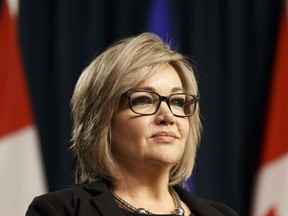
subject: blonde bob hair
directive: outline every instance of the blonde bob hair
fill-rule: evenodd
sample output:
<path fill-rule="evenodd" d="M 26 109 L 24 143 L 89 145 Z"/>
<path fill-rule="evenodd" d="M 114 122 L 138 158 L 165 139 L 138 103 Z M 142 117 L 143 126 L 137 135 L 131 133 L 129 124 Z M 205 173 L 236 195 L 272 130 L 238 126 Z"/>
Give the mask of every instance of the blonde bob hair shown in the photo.
<path fill-rule="evenodd" d="M 150 33 L 143 33 L 139 35 L 120 40 L 111 46 L 91 62 L 81 75 L 77 83 L 71 100 L 73 124 L 72 143 L 72 150 L 78 159 L 75 176 L 75 183 L 80 184 L 89 183 L 96 180 L 102 179 L 112 182 L 116 180 L 119 175 L 117 168 L 111 149 L 111 123 L 117 111 L 120 100 L 123 94 L 154 73 L 158 70 L 170 64 L 177 72 L 181 80 L 185 92 L 194 94 L 198 94 L 197 84 L 192 67 L 182 55 L 172 50 L 169 45 L 164 43 L 157 35 Z M 183 156 L 177 164 L 170 171 L 169 185 L 174 185 L 189 177 L 191 175 L 195 159 L 197 147 L 200 140 L 201 124 L 199 114 L 199 107 L 198 105 L 193 116 L 187 117 L 189 121 L 189 133 Z"/>

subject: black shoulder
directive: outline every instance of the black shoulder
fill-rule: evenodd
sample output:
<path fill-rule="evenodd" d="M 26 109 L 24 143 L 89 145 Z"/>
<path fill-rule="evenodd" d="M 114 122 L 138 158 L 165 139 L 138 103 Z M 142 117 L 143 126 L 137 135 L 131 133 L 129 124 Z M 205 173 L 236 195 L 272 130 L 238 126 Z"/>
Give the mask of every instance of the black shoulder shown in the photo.
<path fill-rule="evenodd" d="M 101 203 L 104 201 L 100 199 L 104 197 L 108 199 L 109 203 L 105 203 L 105 205 L 111 204 L 114 200 L 110 194 L 106 184 L 103 182 L 94 182 L 88 185 L 78 186 L 74 186 L 69 188 L 63 189 L 57 191 L 44 194 L 35 198 L 29 206 L 25 216 L 45 216 L 76 215 L 93 215 L 95 216 L 100 215 L 99 210 L 95 205 L 95 199 L 97 195 Z"/>
<path fill-rule="evenodd" d="M 226 216 L 238 216 L 238 214 L 232 209 L 227 205 L 223 203 L 218 202 L 204 199 L 199 199 L 203 202 L 205 202 L 210 206 L 218 211 L 222 213 L 223 216 L 225 215 Z"/>
<path fill-rule="evenodd" d="M 179 195 L 182 201 L 186 203 L 186 204 L 190 209 L 192 211 L 196 213 L 196 215 L 205 216 L 238 216 L 238 215 L 235 211 L 225 204 L 218 202 L 199 198 L 194 196 L 189 192 L 179 186 L 175 186 L 175 189 Z"/>
<path fill-rule="evenodd" d="M 82 206 L 85 200 L 89 200 L 92 196 L 82 187 L 72 187 L 70 188 L 64 189 L 49 193 L 38 196 L 34 198 L 31 204 L 30 204 L 26 213 L 26 216 L 36 216 L 41 215 L 45 216 L 68 215 L 72 215 L 77 209 L 80 205 Z"/>

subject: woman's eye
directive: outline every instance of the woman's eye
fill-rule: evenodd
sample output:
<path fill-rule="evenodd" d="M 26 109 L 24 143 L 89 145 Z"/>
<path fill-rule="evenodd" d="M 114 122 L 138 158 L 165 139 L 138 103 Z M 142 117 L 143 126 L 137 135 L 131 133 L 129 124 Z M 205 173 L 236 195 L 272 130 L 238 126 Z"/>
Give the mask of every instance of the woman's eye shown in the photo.
<path fill-rule="evenodd" d="M 182 98 L 175 98 L 177 99 L 173 99 L 170 103 L 171 106 L 184 107 L 185 103 L 185 100 Z"/>
<path fill-rule="evenodd" d="M 139 96 L 139 97 L 132 99 L 132 104 L 133 106 L 140 105 L 147 105 L 153 103 L 152 99 L 146 96 Z"/>

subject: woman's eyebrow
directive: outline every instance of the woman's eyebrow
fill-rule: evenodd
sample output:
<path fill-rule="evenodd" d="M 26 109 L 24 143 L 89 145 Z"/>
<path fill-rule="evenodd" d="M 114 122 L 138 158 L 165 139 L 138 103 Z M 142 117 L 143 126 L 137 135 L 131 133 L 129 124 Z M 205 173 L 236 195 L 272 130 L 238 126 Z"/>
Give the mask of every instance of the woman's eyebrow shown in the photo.
<path fill-rule="evenodd" d="M 133 88 L 133 90 L 141 90 L 152 91 L 156 92 L 156 89 L 153 87 L 145 86 L 147 87 L 143 87 Z M 181 87 L 175 87 L 171 89 L 172 94 L 173 93 L 176 92 L 183 91 L 183 88 Z"/>
<path fill-rule="evenodd" d="M 139 87 L 134 89 L 137 90 L 142 90 L 151 91 L 155 91 L 157 90 L 153 87 L 145 86 L 147 87 Z"/>
<path fill-rule="evenodd" d="M 176 92 L 183 91 L 183 88 L 181 87 L 174 87 L 171 92 Z"/>

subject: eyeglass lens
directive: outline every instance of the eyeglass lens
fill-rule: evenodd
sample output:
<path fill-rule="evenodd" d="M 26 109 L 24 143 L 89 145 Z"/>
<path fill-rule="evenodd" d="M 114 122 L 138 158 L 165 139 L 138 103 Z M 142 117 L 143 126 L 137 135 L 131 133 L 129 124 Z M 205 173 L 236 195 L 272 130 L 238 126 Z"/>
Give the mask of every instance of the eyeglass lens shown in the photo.
<path fill-rule="evenodd" d="M 163 98 L 156 93 L 150 92 L 140 91 L 138 92 L 136 91 L 130 94 L 130 105 L 133 111 L 139 114 L 144 114 L 148 115 L 156 113 L 158 111 L 160 104 Z M 195 96 L 187 94 L 181 93 L 177 93 L 179 94 L 173 94 L 169 97 L 168 103 L 171 111 L 174 115 L 181 116 L 189 116 L 193 114 L 195 110 L 196 105 L 196 101 Z"/>

